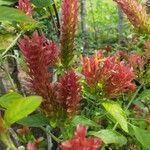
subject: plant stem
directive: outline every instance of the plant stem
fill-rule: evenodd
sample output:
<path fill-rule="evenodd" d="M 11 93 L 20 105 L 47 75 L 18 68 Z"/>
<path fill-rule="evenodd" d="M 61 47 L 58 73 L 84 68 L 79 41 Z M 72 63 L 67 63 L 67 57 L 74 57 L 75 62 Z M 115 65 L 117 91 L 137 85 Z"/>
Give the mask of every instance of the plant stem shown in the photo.
<path fill-rule="evenodd" d="M 144 84 L 141 84 L 136 91 L 129 102 L 125 110 L 126 112 L 128 110 L 134 100 L 141 89 L 143 85 Z M 118 123 L 117 121 L 113 128 L 114 131 L 117 127 L 118 125 Z"/>
<path fill-rule="evenodd" d="M 2 57 L 6 55 L 6 54 L 16 43 L 18 39 L 19 39 L 23 32 L 20 32 L 14 40 L 8 47 L 2 54 Z"/>
<path fill-rule="evenodd" d="M 17 149 L 11 139 L 9 134 L 7 133 L 2 133 L 0 136 L 0 138 L 2 141 L 7 147 L 7 149 L 5 150 L 17 150 Z"/>
<path fill-rule="evenodd" d="M 6 67 L 3 65 L 4 70 L 9 80 L 12 87 L 14 91 L 17 91 L 16 87 L 14 83 L 8 70 L 7 67 Z"/>
<path fill-rule="evenodd" d="M 125 110 L 128 110 L 135 98 L 141 89 L 143 85 L 142 83 L 138 88 L 129 102 Z"/>
<path fill-rule="evenodd" d="M 52 137 L 57 143 L 61 143 L 63 141 L 61 140 L 54 135 L 52 134 L 50 130 L 46 130 L 45 128 L 41 127 L 41 129 Z"/>

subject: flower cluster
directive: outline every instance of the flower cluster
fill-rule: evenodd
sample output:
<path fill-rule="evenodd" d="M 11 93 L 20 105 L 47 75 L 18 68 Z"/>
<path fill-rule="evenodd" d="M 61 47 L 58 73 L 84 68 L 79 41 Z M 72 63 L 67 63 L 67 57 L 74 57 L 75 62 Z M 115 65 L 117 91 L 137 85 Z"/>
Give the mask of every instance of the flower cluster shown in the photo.
<path fill-rule="evenodd" d="M 19 9 L 25 13 L 26 14 L 30 16 L 32 16 L 32 10 L 30 0 L 19 0 L 18 3 L 18 9 Z"/>
<path fill-rule="evenodd" d="M 57 94 L 57 99 L 59 103 L 63 106 L 67 113 L 69 117 L 71 117 L 75 115 L 75 113 L 76 115 L 79 107 L 79 105 L 81 98 L 81 88 L 79 82 L 79 78 L 75 73 L 73 69 L 72 69 L 66 73 L 62 76 L 61 76 L 59 80 L 59 84 Z"/>
<path fill-rule="evenodd" d="M 140 55 L 136 53 L 133 53 L 128 56 L 128 60 L 131 65 L 134 69 L 134 70 L 139 69 L 140 71 L 143 70 L 145 62 L 144 64 L 144 60 L 141 55 Z"/>
<path fill-rule="evenodd" d="M 78 125 L 76 129 L 76 130 L 75 134 L 73 138 L 62 143 L 61 147 L 60 145 L 60 150 L 95 150 L 102 146 L 102 141 L 100 139 L 96 138 L 86 138 L 87 130 L 87 128 L 86 127 L 82 125 Z"/>
<path fill-rule="evenodd" d="M 58 60 L 59 51 L 56 45 L 52 42 L 47 39 L 46 39 L 44 35 L 39 35 L 38 32 L 34 32 L 31 38 L 27 37 L 29 36 L 24 36 L 24 38 L 20 39 L 19 44 L 19 46 L 26 59 L 29 70 L 28 75 L 30 76 L 30 80 L 31 87 L 35 93 L 43 97 L 42 109 L 46 114 L 48 113 L 59 112 L 60 109 L 59 106 L 63 106 L 64 109 L 67 113 L 69 117 L 70 117 L 76 114 L 79 107 L 79 103 L 81 98 L 81 88 L 79 84 L 79 78 L 75 73 L 73 69 L 67 72 L 62 76 L 60 78 L 58 82 L 51 82 L 53 81 L 51 73 L 49 73 L 48 68 L 50 67 L 54 67 L 56 64 Z"/>
<path fill-rule="evenodd" d="M 75 34 L 77 25 L 78 17 L 78 0 L 63 0 L 62 5 L 61 25 L 61 35 L 60 40 L 61 58 L 61 62 L 64 67 L 68 68 L 69 64 L 72 59 L 74 55 L 74 46 Z"/>
<path fill-rule="evenodd" d="M 31 86 L 35 93 L 43 97 L 44 100 L 42 105 L 46 108 L 45 109 L 50 111 L 49 109 L 51 106 L 54 100 L 53 99 L 53 86 L 55 86 L 51 83 L 52 81 L 52 76 L 48 71 L 48 66 L 53 67 L 56 63 L 58 59 L 59 51 L 56 45 L 52 42 L 47 39 L 46 38 L 44 35 L 39 35 L 38 32 L 35 31 L 30 39 L 28 36 L 24 36 L 23 38 L 19 40 L 19 46 L 26 59 L 29 70 L 28 75 L 30 76 L 30 80 Z"/>
<path fill-rule="evenodd" d="M 134 73 L 133 72 L 133 68 L 129 67 L 130 66 L 126 66 L 122 63 L 118 63 L 120 64 L 116 64 L 113 69 L 111 73 L 111 75 L 106 84 L 105 89 L 106 94 L 111 97 L 115 97 L 119 94 L 123 92 L 132 91 L 136 90 L 135 89 L 135 84 L 132 83 L 132 81 L 135 77 Z"/>
<path fill-rule="evenodd" d="M 87 83 L 90 87 L 94 86 L 92 85 L 97 86 L 99 82 L 100 83 L 102 84 L 102 87 L 105 93 L 106 94 L 111 97 L 114 97 L 122 93 L 123 92 L 131 91 L 135 89 L 135 85 L 131 82 L 134 80 L 135 76 L 133 70 L 133 68 L 128 65 L 126 65 L 122 62 L 117 59 L 119 57 L 114 56 L 106 57 L 106 58 L 101 55 L 99 55 L 99 59 L 97 59 L 97 55 L 93 57 L 87 57 L 83 58 L 82 65 L 82 73 L 85 77 Z"/>
<path fill-rule="evenodd" d="M 150 32 L 150 16 L 147 14 L 146 7 L 141 5 L 137 0 L 114 0 L 121 8 L 127 16 L 130 21 L 133 25 L 139 32 L 144 33 Z"/>
<path fill-rule="evenodd" d="M 97 83 L 99 79 L 99 64 L 101 60 L 102 62 L 102 59 L 103 55 L 101 51 L 97 51 L 99 52 L 96 52 L 95 56 L 87 57 L 83 57 L 81 58 L 82 68 L 82 73 L 85 77 L 85 79 L 88 84 L 88 85 L 93 86 L 95 86 Z"/>

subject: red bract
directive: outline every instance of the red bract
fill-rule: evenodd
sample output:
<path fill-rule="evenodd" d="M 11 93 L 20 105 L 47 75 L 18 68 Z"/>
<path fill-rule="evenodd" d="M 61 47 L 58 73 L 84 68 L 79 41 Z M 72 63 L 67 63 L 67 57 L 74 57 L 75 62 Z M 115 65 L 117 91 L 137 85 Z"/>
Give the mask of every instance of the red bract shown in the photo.
<path fill-rule="evenodd" d="M 63 0 L 62 4 L 62 8 L 61 23 L 61 36 L 60 40 L 61 48 L 61 63 L 62 63 L 64 67 L 68 68 L 68 66 L 74 55 L 73 53 L 75 48 L 74 47 L 75 34 L 77 25 L 78 17 L 78 0 Z"/>
<path fill-rule="evenodd" d="M 31 142 L 30 141 L 27 145 L 27 150 L 38 150 L 35 144 Z"/>
<path fill-rule="evenodd" d="M 128 60 L 131 66 L 135 69 L 137 69 L 142 70 L 144 66 L 144 61 L 142 57 L 143 56 L 138 55 L 140 54 L 132 53 L 134 54 L 130 54 L 128 58 Z"/>
<path fill-rule="evenodd" d="M 83 57 L 81 61 L 82 61 L 82 73 L 85 77 L 85 79 L 88 85 L 91 86 L 95 86 L 97 83 L 99 79 L 99 69 L 100 61 L 102 61 L 103 57 L 103 55 L 101 51 L 99 51 L 94 55 L 96 56 L 90 57 Z"/>
<path fill-rule="evenodd" d="M 34 32 L 31 38 L 27 37 L 29 36 L 24 36 L 24 38 L 20 39 L 19 44 L 19 46 L 26 59 L 29 70 L 28 74 L 30 77 L 30 81 L 32 89 L 36 92 L 35 93 L 43 97 L 44 99 L 43 106 L 46 107 L 51 107 L 51 105 L 53 97 L 53 91 L 52 76 L 48 71 L 48 67 L 50 66 L 54 66 L 56 64 L 58 57 L 58 49 L 56 45 L 50 41 L 43 35 L 39 36 L 38 32 Z M 49 108 L 44 108 L 47 109 Z"/>
<path fill-rule="evenodd" d="M 22 11 L 26 14 L 30 16 L 32 16 L 32 10 L 30 0 L 19 0 L 18 2 L 19 6 L 18 4 L 18 9 L 20 9 Z"/>
<path fill-rule="evenodd" d="M 102 88 L 107 95 L 111 97 L 117 96 L 118 95 L 123 92 L 132 91 L 135 87 L 135 85 L 130 82 L 135 78 L 135 76 L 132 68 L 126 65 L 119 61 L 117 56 L 105 57 L 107 58 L 102 57 L 100 54 L 98 58 L 97 55 L 93 57 L 87 57 L 83 58 L 82 63 L 82 73 L 85 77 L 85 79 L 87 83 L 87 85 L 91 87 L 96 86 L 97 86 L 99 82 L 102 86 Z"/>
<path fill-rule="evenodd" d="M 134 72 L 133 74 L 133 69 L 131 68 L 132 67 L 126 66 L 122 63 L 118 63 L 120 64 L 116 64 L 113 69 L 111 76 L 107 82 L 106 84 L 105 91 L 108 96 L 113 97 L 117 96 L 118 95 L 123 92 L 126 92 L 135 90 L 135 84 L 131 83 L 132 81 L 135 77 Z"/>
<path fill-rule="evenodd" d="M 112 74 L 113 70 L 113 69 L 117 63 L 117 60 L 115 56 L 110 56 L 112 57 L 108 57 L 102 62 L 101 63 L 99 70 L 100 70 L 99 73 L 100 71 L 99 76 L 99 81 L 101 81 L 103 83 L 107 81 L 107 79 L 109 79 Z"/>
<path fill-rule="evenodd" d="M 58 90 L 57 95 L 57 99 L 60 104 L 62 104 L 68 115 L 70 117 L 74 116 L 77 112 L 79 107 L 79 103 L 81 99 L 81 88 L 79 82 L 79 78 L 75 73 L 73 69 L 70 70 L 70 71 L 64 74 L 64 75 L 60 77 L 59 82 Z"/>
<path fill-rule="evenodd" d="M 96 138 L 86 138 L 87 130 L 87 128 L 86 127 L 82 125 L 78 125 L 76 129 L 76 130 L 75 134 L 73 138 L 62 143 L 61 147 L 60 145 L 60 150 L 95 150 L 99 148 L 102 144 L 102 141 L 100 139 Z"/>
<path fill-rule="evenodd" d="M 116 1 L 121 8 L 127 16 L 130 21 L 133 25 L 139 32 L 144 33 L 150 32 L 150 16 L 147 14 L 146 7 L 142 6 L 142 4 L 141 4 L 136 0 L 113 0 Z"/>

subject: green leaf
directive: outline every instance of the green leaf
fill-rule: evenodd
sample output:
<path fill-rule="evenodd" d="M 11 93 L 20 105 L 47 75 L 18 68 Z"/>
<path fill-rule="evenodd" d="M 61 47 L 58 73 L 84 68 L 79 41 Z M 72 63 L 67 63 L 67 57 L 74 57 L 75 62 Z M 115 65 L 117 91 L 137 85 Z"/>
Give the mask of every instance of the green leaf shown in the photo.
<path fill-rule="evenodd" d="M 35 114 L 24 118 L 18 121 L 17 123 L 23 125 L 23 126 L 34 127 L 39 127 L 44 126 L 49 124 L 49 122 L 47 118 L 46 119 L 45 115 L 38 113 L 40 114 Z"/>
<path fill-rule="evenodd" d="M 4 21 L 4 22 L 8 21 L 11 22 L 13 21 L 27 23 L 34 23 L 35 21 L 29 16 L 28 16 L 22 12 L 20 10 L 4 6 L 0 6 L 0 21 Z"/>
<path fill-rule="evenodd" d="M 41 104 L 42 98 L 39 96 L 31 96 L 29 97 L 21 98 L 20 101 L 18 101 L 14 103 L 13 103 L 11 107 L 8 107 L 10 108 L 6 110 L 4 116 L 4 120 L 6 123 L 8 127 L 12 124 L 21 119 L 28 116 L 31 113 Z"/>
<path fill-rule="evenodd" d="M 8 34 L 2 35 L 1 33 L 0 38 L 1 44 L 0 45 L 0 49 L 6 49 L 12 42 L 16 37 L 16 35 L 12 34 Z M 0 52 L 1 54 L 1 50 Z"/>
<path fill-rule="evenodd" d="M 16 2 L 18 1 L 16 0 L 0 0 L 0 5 L 10 5 L 15 3 Z"/>
<path fill-rule="evenodd" d="M 15 92 L 10 92 L 10 93 L 3 95 L 5 96 L 0 97 L 0 106 L 2 106 L 2 107 L 7 109 L 8 108 L 12 106 L 12 104 L 18 102 L 18 98 L 20 102 L 20 98 L 23 98 L 22 95 L 19 94 Z"/>
<path fill-rule="evenodd" d="M 104 130 L 101 130 L 97 132 L 93 131 L 88 132 L 88 135 L 92 135 L 97 137 L 101 139 L 102 139 L 102 141 L 106 144 L 116 144 L 123 145 L 127 143 L 127 140 L 124 136 L 117 132 L 112 130 L 106 130 L 108 129 Z"/>
<path fill-rule="evenodd" d="M 72 125 L 75 126 L 79 124 L 81 124 L 92 127 L 98 127 L 100 126 L 93 121 L 89 119 L 84 116 L 75 116 L 75 117 L 71 122 Z"/>
<path fill-rule="evenodd" d="M 126 114 L 125 113 L 119 104 L 115 102 L 109 101 L 103 103 L 102 104 L 108 113 L 110 113 L 113 118 L 119 123 L 122 129 L 126 132 L 128 132 L 128 128 Z"/>
<path fill-rule="evenodd" d="M 136 101 L 141 100 L 150 100 L 150 89 L 147 89 L 145 90 L 141 93 L 140 94 L 138 98 L 137 97 Z"/>
<path fill-rule="evenodd" d="M 134 134 L 136 138 L 143 146 L 144 147 L 148 149 L 149 150 L 150 150 L 150 132 L 142 129 L 133 125 L 131 125 L 132 128 L 134 132 Z"/>
<path fill-rule="evenodd" d="M 45 7 L 47 7 L 51 5 L 51 1 L 49 0 L 31 0 L 31 1 L 35 6 L 40 8 Z"/>

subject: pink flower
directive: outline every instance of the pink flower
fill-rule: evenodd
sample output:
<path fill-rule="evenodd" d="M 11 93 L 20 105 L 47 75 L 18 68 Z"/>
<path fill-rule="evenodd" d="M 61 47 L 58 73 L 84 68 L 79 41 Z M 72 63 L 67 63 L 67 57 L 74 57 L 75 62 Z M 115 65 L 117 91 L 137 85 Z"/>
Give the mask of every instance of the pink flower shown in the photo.
<path fill-rule="evenodd" d="M 63 106 L 67 113 L 69 117 L 71 117 L 75 115 L 78 111 L 80 105 L 79 105 L 81 98 L 81 88 L 79 82 L 79 78 L 75 73 L 73 69 L 70 70 L 70 71 L 61 76 L 59 80 L 59 84 L 57 94 L 57 99 L 59 103 Z"/>
<path fill-rule="evenodd" d="M 128 66 L 126 66 L 122 63 L 120 63 L 114 66 L 113 71 L 110 77 L 106 83 L 105 90 L 106 94 L 110 97 L 115 97 L 120 94 L 124 92 L 132 91 L 135 90 L 136 85 L 132 83 L 132 81 L 135 77 L 134 73 L 133 72 L 133 68 Z"/>
<path fill-rule="evenodd" d="M 27 150 L 38 150 L 35 144 L 31 142 L 30 141 L 27 145 Z"/>
<path fill-rule="evenodd" d="M 129 66 L 124 64 L 124 63 L 119 61 L 117 56 L 103 57 L 100 54 L 98 58 L 97 55 L 93 57 L 87 57 L 83 58 L 82 63 L 82 73 L 85 77 L 86 82 L 89 87 L 94 87 L 98 86 L 99 82 L 101 85 L 101 92 L 103 92 L 108 95 L 107 96 L 111 97 L 115 97 L 122 93 L 123 92 L 133 91 L 135 89 L 135 85 L 132 82 L 135 77 L 132 67 Z"/>
<path fill-rule="evenodd" d="M 138 55 L 140 54 L 134 53 L 133 54 L 129 54 L 128 59 L 129 62 L 131 66 L 135 69 L 143 70 L 144 64 L 145 64 L 143 59 L 142 56 Z"/>
<path fill-rule="evenodd" d="M 30 16 L 32 16 L 32 10 L 30 0 L 19 0 L 18 2 L 19 6 L 18 4 L 18 9 L 20 9 L 22 11 L 26 14 Z"/>
<path fill-rule="evenodd" d="M 86 127 L 82 125 L 78 125 L 77 127 L 73 138 L 62 143 L 61 147 L 60 145 L 60 150 L 95 150 L 99 148 L 102 144 L 102 141 L 100 139 L 96 138 L 86 138 L 87 130 L 87 128 Z"/>
<path fill-rule="evenodd" d="M 99 69 L 100 61 L 102 61 L 103 57 L 103 55 L 101 51 L 97 51 L 99 52 L 96 52 L 95 56 L 89 57 L 83 57 L 81 61 L 82 65 L 82 73 L 85 77 L 85 79 L 88 85 L 93 87 L 96 86 L 97 83 L 99 79 Z"/>
<path fill-rule="evenodd" d="M 61 55 L 61 61 L 62 65 L 67 69 L 74 55 L 74 51 L 75 47 L 74 48 L 75 35 L 77 26 L 78 18 L 78 0 L 63 0 L 62 3 L 61 26 L 60 32 L 61 30 L 61 36 L 60 41 L 61 47 L 60 45 L 61 52 L 60 57 Z"/>

